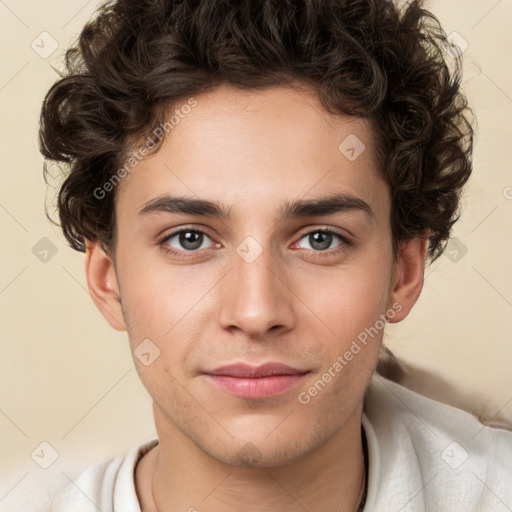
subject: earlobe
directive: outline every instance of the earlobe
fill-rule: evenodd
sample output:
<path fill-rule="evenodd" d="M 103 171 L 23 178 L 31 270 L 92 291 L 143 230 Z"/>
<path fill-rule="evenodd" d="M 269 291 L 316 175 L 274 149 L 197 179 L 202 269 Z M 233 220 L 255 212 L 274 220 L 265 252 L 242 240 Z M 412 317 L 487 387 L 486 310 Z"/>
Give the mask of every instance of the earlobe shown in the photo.
<path fill-rule="evenodd" d="M 422 238 L 413 238 L 402 243 L 400 247 L 398 256 L 393 268 L 392 287 L 389 302 L 389 308 L 394 304 L 400 304 L 401 307 L 394 317 L 387 320 L 391 323 L 395 323 L 404 319 L 409 313 L 419 297 L 422 290 L 426 256 L 429 240 Z"/>
<path fill-rule="evenodd" d="M 114 265 L 111 259 L 105 252 L 97 241 L 86 241 L 86 252 L 85 269 L 87 282 L 90 294 L 94 302 L 109 324 L 115 329 L 119 331 L 125 331 L 126 329 L 121 303 L 120 292 Z"/>

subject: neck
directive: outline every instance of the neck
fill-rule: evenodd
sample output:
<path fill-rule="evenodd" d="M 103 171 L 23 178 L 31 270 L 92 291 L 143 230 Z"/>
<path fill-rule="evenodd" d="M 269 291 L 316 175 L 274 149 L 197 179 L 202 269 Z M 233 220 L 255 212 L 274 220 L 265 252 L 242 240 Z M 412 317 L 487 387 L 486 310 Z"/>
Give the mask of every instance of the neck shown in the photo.
<path fill-rule="evenodd" d="M 365 469 L 361 435 L 361 419 L 362 407 L 360 403 L 332 438 L 314 451 L 284 465 L 269 467 L 245 467 L 226 464 L 215 459 L 203 451 L 169 421 L 158 408 L 154 407 L 159 444 L 142 458 L 136 469 L 135 479 L 142 512 L 166 512 L 171 510 L 221 512 L 234 512 L 241 509 L 248 512 L 265 509 L 291 512 L 307 510 L 311 512 L 329 510 L 335 512 L 356 512 L 363 495 L 365 480 Z"/>

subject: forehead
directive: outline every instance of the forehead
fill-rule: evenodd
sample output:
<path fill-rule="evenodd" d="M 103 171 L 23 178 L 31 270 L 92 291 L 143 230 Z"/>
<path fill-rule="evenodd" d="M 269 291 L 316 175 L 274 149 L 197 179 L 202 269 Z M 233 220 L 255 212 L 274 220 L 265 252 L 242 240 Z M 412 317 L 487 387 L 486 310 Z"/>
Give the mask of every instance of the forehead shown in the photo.
<path fill-rule="evenodd" d="M 221 200 L 224 204 L 234 206 L 233 215 L 243 210 L 249 212 L 273 201 L 273 211 L 285 197 L 291 200 L 309 196 L 320 196 L 325 193 L 340 192 L 355 195 L 374 205 L 377 209 L 385 206 L 386 185 L 378 175 L 374 146 L 374 136 L 369 120 L 329 114 L 324 108 L 314 91 L 303 86 L 298 90 L 287 85 L 257 90 L 242 90 L 231 85 L 222 85 L 213 91 L 195 96 L 192 103 L 186 99 L 169 109 L 168 117 L 172 122 L 172 127 L 157 153 L 144 157 L 121 182 L 116 193 L 116 201 L 120 210 L 134 209 L 163 194 L 187 196 L 210 200 Z"/>

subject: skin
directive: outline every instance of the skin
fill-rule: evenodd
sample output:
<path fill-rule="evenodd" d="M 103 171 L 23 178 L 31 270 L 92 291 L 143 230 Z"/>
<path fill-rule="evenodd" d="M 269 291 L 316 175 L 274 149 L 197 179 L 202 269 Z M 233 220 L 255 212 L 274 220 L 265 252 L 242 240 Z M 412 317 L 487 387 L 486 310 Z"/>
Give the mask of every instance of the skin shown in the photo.
<path fill-rule="evenodd" d="M 127 330 L 132 350 L 149 337 L 161 353 L 148 367 L 133 357 L 139 376 L 152 398 L 159 445 L 143 457 L 136 470 L 136 486 L 143 511 L 195 510 L 208 512 L 244 510 L 317 511 L 351 511 L 356 509 L 363 491 L 364 465 L 360 428 L 364 393 L 377 364 L 383 329 L 307 404 L 299 403 L 298 394 L 309 389 L 350 346 L 354 339 L 397 303 L 402 308 L 388 321 L 397 322 L 408 316 L 422 289 L 427 241 L 419 237 L 400 244 L 399 257 L 393 258 L 390 225 L 390 192 L 379 175 L 371 125 L 365 120 L 332 115 L 325 111 L 313 91 L 285 86 L 246 92 L 224 84 L 213 91 L 196 96 L 197 106 L 175 127 L 158 152 L 143 159 L 115 190 L 118 237 L 114 263 L 95 240 L 87 242 L 86 275 L 92 299 L 114 329 Z M 256 365 L 275 360 L 310 372 L 299 386 L 280 395 L 262 399 L 238 398 L 212 385 L 200 372 L 236 361 Z M 278 219 L 276 213 L 284 201 L 321 198 L 335 191 L 355 196 L 370 204 L 373 216 L 355 209 L 324 216 Z M 164 212 L 137 215 L 147 202 L 166 193 L 223 202 L 234 215 L 230 220 Z M 158 241 L 182 228 L 199 229 L 205 232 L 200 249 L 190 250 L 176 236 L 160 246 Z M 349 161 L 337 147 L 349 134 L 355 134 L 367 148 L 355 161 Z M 249 264 L 235 250 L 249 235 L 259 243 L 263 252 Z M 329 227 L 350 238 L 350 246 L 334 236 L 325 250 L 310 235 Z M 179 251 L 185 258 L 165 252 L 167 246 Z"/>

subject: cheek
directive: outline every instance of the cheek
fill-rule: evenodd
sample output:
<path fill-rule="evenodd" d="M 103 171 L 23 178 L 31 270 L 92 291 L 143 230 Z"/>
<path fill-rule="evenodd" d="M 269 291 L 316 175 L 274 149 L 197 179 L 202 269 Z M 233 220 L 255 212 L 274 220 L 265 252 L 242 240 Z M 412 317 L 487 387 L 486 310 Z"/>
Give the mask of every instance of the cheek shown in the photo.
<path fill-rule="evenodd" d="M 317 348 L 324 364 L 322 369 L 315 377 L 315 382 L 308 383 L 309 387 L 303 390 L 306 394 L 303 399 L 315 402 L 310 406 L 314 408 L 351 397 L 359 396 L 371 377 L 377 364 L 386 323 L 385 318 L 388 302 L 391 260 L 374 256 L 349 269 L 341 269 L 324 282 L 324 294 L 311 294 L 310 298 L 314 301 L 311 309 L 316 312 L 322 321 L 319 325 L 324 334 Z"/>
<path fill-rule="evenodd" d="M 389 295 L 390 269 L 387 262 L 375 260 L 368 263 L 362 263 L 349 267 L 332 268 L 323 275 L 316 273 L 311 284 L 302 282 L 300 295 L 306 297 L 306 303 L 316 323 L 320 322 L 331 336 L 346 341 L 358 335 L 362 330 L 373 325 L 386 310 Z"/>
<path fill-rule="evenodd" d="M 339 280 L 333 279 L 327 287 L 325 297 L 315 296 L 315 311 L 320 311 L 321 327 L 312 327 L 311 322 L 305 322 L 305 333 L 309 329 L 311 336 L 318 340 L 320 328 L 323 334 L 316 346 L 316 351 L 323 363 L 321 369 L 301 388 L 298 402 L 315 417 L 322 417 L 326 423 L 333 425 L 341 422 L 344 414 L 356 405 L 373 374 L 377 364 L 386 323 L 384 316 L 386 312 L 388 283 L 386 277 L 386 269 L 382 266 L 375 272 L 362 272 L 358 274 L 340 274 Z M 332 409 L 332 403 L 345 405 L 338 411 Z"/>
<path fill-rule="evenodd" d="M 119 265 L 122 276 L 122 297 L 124 308 L 129 317 L 129 331 L 137 336 L 163 338 L 171 329 L 185 318 L 189 312 L 193 314 L 193 306 L 198 302 L 208 289 L 206 281 L 201 282 L 198 267 L 190 265 L 176 265 L 166 264 L 161 255 L 150 258 L 135 254 L 130 254 Z"/>

